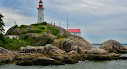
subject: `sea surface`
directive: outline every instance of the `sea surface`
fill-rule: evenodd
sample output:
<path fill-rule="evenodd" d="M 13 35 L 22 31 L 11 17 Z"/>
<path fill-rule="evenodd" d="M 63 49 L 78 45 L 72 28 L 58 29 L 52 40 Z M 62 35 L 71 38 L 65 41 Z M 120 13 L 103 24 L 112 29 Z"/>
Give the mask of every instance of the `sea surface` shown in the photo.
<path fill-rule="evenodd" d="M 127 60 L 113 60 L 111 61 L 79 61 L 79 63 L 75 64 L 69 64 L 56 66 L 52 65 L 50 66 L 19 66 L 12 64 L 1 66 L 0 65 L 0 69 L 127 69 Z M 127 56 L 127 54 L 122 54 L 125 56 Z M 98 45 L 97 48 L 99 47 Z"/>

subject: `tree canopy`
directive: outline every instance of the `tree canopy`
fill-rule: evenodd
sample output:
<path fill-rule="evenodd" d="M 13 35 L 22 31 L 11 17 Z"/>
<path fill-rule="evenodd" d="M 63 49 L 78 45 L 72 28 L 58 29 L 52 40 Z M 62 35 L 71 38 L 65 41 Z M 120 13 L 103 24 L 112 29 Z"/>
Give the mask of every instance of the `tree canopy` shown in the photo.
<path fill-rule="evenodd" d="M 2 19 L 3 17 L 1 13 L 0 15 L 0 35 L 2 32 L 3 34 L 5 30 L 4 30 L 3 26 L 5 26 L 5 25 Z"/>

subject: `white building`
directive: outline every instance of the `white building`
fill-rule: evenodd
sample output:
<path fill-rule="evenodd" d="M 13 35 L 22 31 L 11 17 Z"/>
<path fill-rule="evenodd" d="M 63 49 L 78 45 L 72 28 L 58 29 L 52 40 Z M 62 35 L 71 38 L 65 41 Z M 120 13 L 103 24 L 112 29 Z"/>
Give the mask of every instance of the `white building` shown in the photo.
<path fill-rule="evenodd" d="M 67 30 L 71 33 L 70 34 L 78 36 L 81 36 L 81 30 L 79 29 L 69 29 Z"/>
<path fill-rule="evenodd" d="M 19 39 L 19 35 L 5 35 L 5 37 L 8 37 L 12 39 L 14 38 Z"/>
<path fill-rule="evenodd" d="M 43 2 L 40 0 L 39 4 L 39 8 L 37 8 L 38 10 L 38 23 L 44 22 L 44 11 Z"/>

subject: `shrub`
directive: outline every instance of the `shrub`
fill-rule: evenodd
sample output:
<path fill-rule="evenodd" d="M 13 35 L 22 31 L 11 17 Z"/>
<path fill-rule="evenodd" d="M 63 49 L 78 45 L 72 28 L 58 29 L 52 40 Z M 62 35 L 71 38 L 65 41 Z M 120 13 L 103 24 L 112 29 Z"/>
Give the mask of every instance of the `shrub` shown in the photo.
<path fill-rule="evenodd" d="M 19 50 L 20 47 L 26 46 L 30 45 L 30 42 L 26 40 L 19 39 L 19 40 L 15 38 L 11 39 L 7 37 L 3 37 L 2 35 L 3 39 L 4 40 L 0 40 L 0 46 L 6 49 L 13 50 Z"/>
<path fill-rule="evenodd" d="M 47 22 L 42 22 L 44 23 L 39 23 L 39 25 L 47 25 Z"/>
<path fill-rule="evenodd" d="M 58 35 L 59 34 L 59 30 L 57 29 L 52 28 L 51 31 L 52 31 L 54 35 Z"/>
<path fill-rule="evenodd" d="M 40 25 L 38 24 L 32 24 L 30 25 L 36 26 Z"/>
<path fill-rule="evenodd" d="M 38 29 L 44 30 L 45 28 L 46 27 L 41 27 Z"/>
<path fill-rule="evenodd" d="M 19 50 L 19 48 L 23 46 L 27 46 L 31 44 L 30 43 L 28 40 L 19 39 L 19 40 L 15 38 L 11 39 L 8 37 L 4 37 L 4 35 L 2 34 L 0 34 L 0 46 L 6 49 L 13 50 Z M 25 38 L 27 39 L 26 36 Z"/>
<path fill-rule="evenodd" d="M 47 25 L 47 22 L 43 22 L 43 23 L 32 24 L 30 24 L 34 26 L 43 25 Z"/>
<path fill-rule="evenodd" d="M 48 25 L 48 30 L 49 28 L 52 32 L 52 34 L 57 35 L 59 34 L 59 30 L 53 27 L 49 26 Z"/>
<path fill-rule="evenodd" d="M 34 37 L 29 37 L 29 40 L 32 46 L 45 46 L 47 44 L 51 44 L 53 41 L 55 39 L 47 35 L 42 35 L 44 36 Z"/>
<path fill-rule="evenodd" d="M 21 39 L 26 40 L 28 40 L 28 35 L 25 35 L 21 37 Z"/>
<path fill-rule="evenodd" d="M 27 28 L 29 26 L 27 25 L 21 25 L 20 28 Z"/>

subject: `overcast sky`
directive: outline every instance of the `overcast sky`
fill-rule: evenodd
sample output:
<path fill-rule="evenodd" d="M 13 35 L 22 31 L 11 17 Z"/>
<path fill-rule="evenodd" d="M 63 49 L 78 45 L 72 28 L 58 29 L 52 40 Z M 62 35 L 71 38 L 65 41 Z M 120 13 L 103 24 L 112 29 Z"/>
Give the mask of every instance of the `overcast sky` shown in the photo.
<path fill-rule="evenodd" d="M 66 27 L 67 16 L 69 19 L 69 28 L 80 29 L 81 29 L 82 33 L 82 37 L 83 37 L 91 43 L 101 43 L 107 40 L 112 39 L 116 40 L 122 43 L 127 43 L 127 0 L 43 0 L 45 9 L 45 21 L 49 22 L 50 24 L 52 21 L 55 22 L 58 26 L 60 22 L 63 28 L 67 28 Z M 39 0 L 0 0 L 0 14 L 1 12 L 4 16 L 4 23 L 6 24 L 5 28 L 6 30 L 10 28 L 10 27 L 14 25 L 14 21 L 16 21 L 18 25 L 25 24 L 30 25 L 28 24 L 36 23 L 37 21 L 38 10 L 37 9 Z"/>

